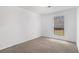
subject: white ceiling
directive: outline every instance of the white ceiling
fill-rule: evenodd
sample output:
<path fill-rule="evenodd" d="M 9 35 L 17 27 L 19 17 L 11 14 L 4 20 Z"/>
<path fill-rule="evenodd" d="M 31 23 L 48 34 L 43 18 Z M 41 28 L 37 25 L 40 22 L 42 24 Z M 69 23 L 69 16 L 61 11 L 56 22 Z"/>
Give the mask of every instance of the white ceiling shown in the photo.
<path fill-rule="evenodd" d="M 71 6 L 54 6 L 50 8 L 49 8 L 46 6 L 18 6 L 20 7 L 31 11 L 39 14 L 46 14 L 55 12 L 67 9 L 72 8 L 77 8 L 74 6 L 75 7 Z"/>

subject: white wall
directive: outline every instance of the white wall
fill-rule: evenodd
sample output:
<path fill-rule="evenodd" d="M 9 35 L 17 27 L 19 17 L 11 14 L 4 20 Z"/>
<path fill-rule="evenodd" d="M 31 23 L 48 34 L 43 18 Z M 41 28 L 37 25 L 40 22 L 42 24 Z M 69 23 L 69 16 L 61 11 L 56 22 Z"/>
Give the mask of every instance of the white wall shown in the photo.
<path fill-rule="evenodd" d="M 40 26 L 41 28 L 40 23 L 40 16 L 39 15 L 34 13 L 27 10 L 21 9 L 23 8 L 15 7 L 0 7 L 0 49 L 4 49 L 5 48 L 19 43 L 33 39 L 40 36 L 41 32 L 41 29 Z"/>
<path fill-rule="evenodd" d="M 49 14 L 45 15 L 46 14 L 42 15 L 41 15 L 43 23 L 42 21 L 42 23 L 43 27 L 42 25 L 42 35 L 44 36 L 56 38 L 69 41 L 76 42 L 76 9 L 74 8 L 66 10 L 65 10 L 54 13 Z M 58 36 L 54 35 L 54 29 L 53 31 L 54 27 L 54 19 L 53 21 L 54 16 L 64 16 L 64 27 L 65 31 L 64 29 L 65 33 L 64 31 L 64 36 Z"/>
<path fill-rule="evenodd" d="M 77 7 L 77 42 L 76 40 L 78 49 L 79 52 L 79 7 Z"/>

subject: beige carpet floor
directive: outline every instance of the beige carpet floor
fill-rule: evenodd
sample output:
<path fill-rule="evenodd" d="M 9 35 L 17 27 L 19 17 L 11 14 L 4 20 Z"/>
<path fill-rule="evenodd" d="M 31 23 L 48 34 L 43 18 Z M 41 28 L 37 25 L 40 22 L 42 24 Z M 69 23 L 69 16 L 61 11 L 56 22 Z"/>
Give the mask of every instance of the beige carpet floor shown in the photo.
<path fill-rule="evenodd" d="M 76 44 L 69 42 L 58 40 L 44 37 L 40 37 L 35 39 L 19 44 L 8 48 L 7 48 L 0 51 L 2 53 L 77 53 L 78 51 L 76 45 Z"/>

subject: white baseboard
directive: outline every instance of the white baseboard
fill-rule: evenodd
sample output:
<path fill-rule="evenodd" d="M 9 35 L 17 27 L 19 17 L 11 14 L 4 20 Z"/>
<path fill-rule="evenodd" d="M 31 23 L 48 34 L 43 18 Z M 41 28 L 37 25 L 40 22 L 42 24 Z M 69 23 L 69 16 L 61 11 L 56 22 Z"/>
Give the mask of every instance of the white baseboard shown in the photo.
<path fill-rule="evenodd" d="M 26 42 L 39 37 L 42 35 L 37 35 L 35 36 L 34 36 L 28 39 L 26 37 L 24 41 L 19 41 L 16 43 L 15 43 L 8 45 L 5 46 L 0 48 L 0 50 L 2 50 L 15 45 L 20 44 L 24 42 Z M 26 41 L 26 39 L 27 39 L 27 40 Z"/>

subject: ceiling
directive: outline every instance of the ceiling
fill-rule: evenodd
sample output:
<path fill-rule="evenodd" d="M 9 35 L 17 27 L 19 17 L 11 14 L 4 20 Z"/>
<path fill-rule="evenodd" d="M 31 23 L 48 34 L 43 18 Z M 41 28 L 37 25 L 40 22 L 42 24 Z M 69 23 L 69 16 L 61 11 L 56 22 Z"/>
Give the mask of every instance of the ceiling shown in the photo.
<path fill-rule="evenodd" d="M 49 8 L 46 6 L 18 6 L 20 7 L 31 11 L 39 14 L 46 14 L 55 12 L 67 9 L 72 8 L 77 8 L 74 6 L 53 6 Z"/>

